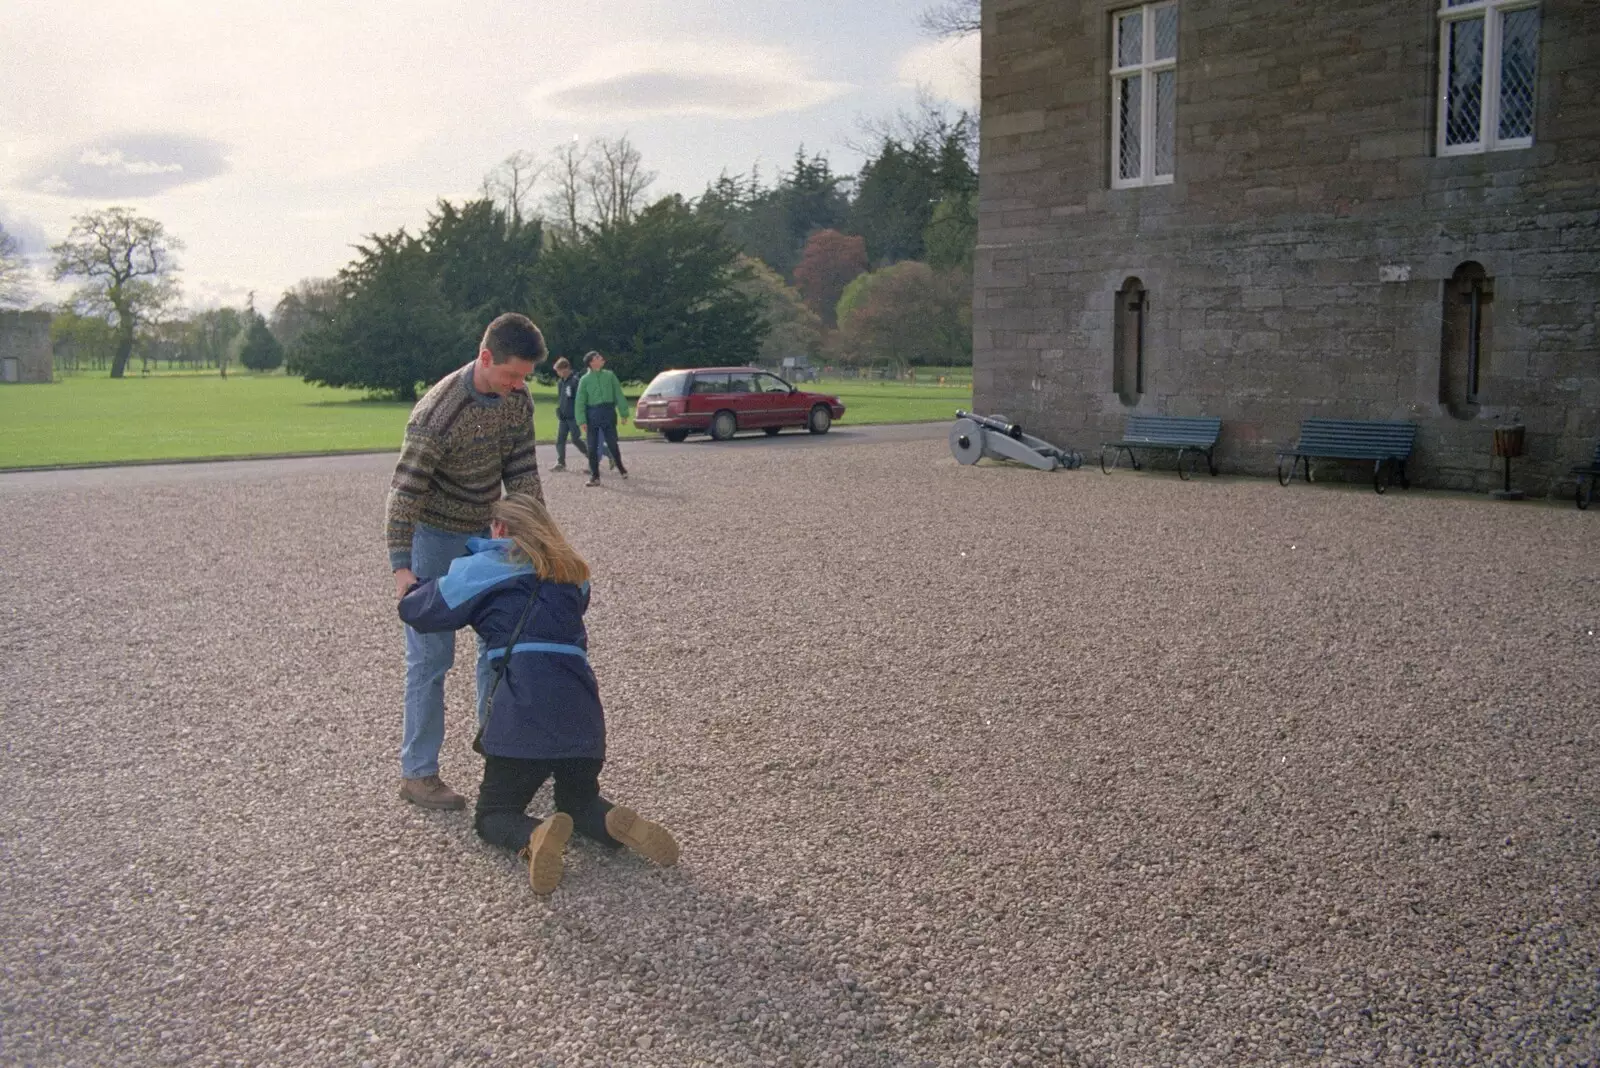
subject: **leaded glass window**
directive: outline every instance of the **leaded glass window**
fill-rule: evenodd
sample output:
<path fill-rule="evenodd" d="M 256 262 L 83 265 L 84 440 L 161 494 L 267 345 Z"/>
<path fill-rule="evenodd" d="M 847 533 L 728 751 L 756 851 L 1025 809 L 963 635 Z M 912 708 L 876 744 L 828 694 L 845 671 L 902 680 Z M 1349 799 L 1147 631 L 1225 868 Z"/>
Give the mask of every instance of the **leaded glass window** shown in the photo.
<path fill-rule="evenodd" d="M 1534 122 L 1539 29 L 1539 12 L 1536 0 L 1444 0 L 1438 14 L 1441 21 L 1441 57 L 1439 123 L 1439 153 L 1445 155 L 1523 148 L 1532 144 Z"/>
<path fill-rule="evenodd" d="M 1118 188 L 1172 182 L 1174 168 L 1178 13 L 1177 0 L 1168 0 L 1118 11 L 1112 14 L 1112 100 L 1115 113 L 1112 125 L 1112 186 Z"/>

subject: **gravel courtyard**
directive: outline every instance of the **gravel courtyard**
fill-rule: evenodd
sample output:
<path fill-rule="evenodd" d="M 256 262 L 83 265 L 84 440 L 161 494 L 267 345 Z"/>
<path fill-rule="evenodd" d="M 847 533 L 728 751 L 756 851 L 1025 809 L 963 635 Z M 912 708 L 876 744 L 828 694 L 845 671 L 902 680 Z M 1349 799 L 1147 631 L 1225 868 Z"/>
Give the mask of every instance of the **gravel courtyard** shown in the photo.
<path fill-rule="evenodd" d="M 574 841 L 558 893 L 535 898 L 517 861 L 474 840 L 468 813 L 427 814 L 396 799 L 402 643 L 381 538 L 389 456 L 0 477 L 0 1063 L 23 1065 L 784 1065 L 805 1066 L 1595 1064 L 1600 1050 L 1600 515 L 1556 504 L 1242 479 L 956 465 L 939 427 L 626 448 L 634 477 L 588 490 L 541 446 L 549 502 L 597 573 L 589 636 L 611 730 L 605 793 L 671 826 L 684 848 L 681 866 L 666 871 Z M 462 637 L 450 688 L 444 779 L 472 795 L 470 638 Z"/>

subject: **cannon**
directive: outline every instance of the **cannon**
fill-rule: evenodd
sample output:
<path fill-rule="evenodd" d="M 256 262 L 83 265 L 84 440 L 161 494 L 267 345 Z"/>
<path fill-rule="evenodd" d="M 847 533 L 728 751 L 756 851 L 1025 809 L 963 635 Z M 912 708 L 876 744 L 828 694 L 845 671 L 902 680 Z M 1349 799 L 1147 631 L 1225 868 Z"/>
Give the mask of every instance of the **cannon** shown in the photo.
<path fill-rule="evenodd" d="M 1019 424 L 1012 423 L 1002 415 L 984 416 L 958 409 L 956 421 L 949 434 L 950 449 L 961 465 L 973 465 L 986 456 L 992 459 L 1013 460 L 1041 470 L 1074 469 L 1082 465 L 1083 459 L 1080 453 L 1058 447 L 1025 432 Z"/>

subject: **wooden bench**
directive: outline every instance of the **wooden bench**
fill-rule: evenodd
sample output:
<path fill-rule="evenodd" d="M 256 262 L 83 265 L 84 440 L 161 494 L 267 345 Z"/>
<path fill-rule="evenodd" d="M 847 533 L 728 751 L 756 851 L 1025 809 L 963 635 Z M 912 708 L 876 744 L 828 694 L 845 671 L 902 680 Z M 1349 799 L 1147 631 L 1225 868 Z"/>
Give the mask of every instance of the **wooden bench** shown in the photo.
<path fill-rule="evenodd" d="M 1405 467 L 1413 449 L 1417 425 L 1407 421 L 1344 420 L 1309 418 L 1302 421 L 1298 441 L 1293 449 L 1277 453 L 1277 472 L 1280 485 L 1288 485 L 1293 478 L 1296 466 L 1303 462 L 1305 481 L 1312 481 L 1311 459 L 1374 460 L 1373 484 L 1376 493 L 1383 494 L 1396 473 L 1403 488 L 1410 488 Z M 1282 460 L 1286 458 L 1292 459 L 1286 473 Z"/>
<path fill-rule="evenodd" d="M 1188 480 L 1190 476 L 1184 464 L 1186 454 L 1192 454 L 1197 462 L 1200 455 L 1204 455 L 1211 475 L 1219 474 L 1213 458 L 1213 450 L 1220 432 L 1221 419 L 1211 417 L 1187 417 L 1144 415 L 1132 415 L 1127 418 L 1122 439 L 1103 443 L 1100 458 L 1102 471 L 1108 474 L 1116 466 L 1122 452 L 1126 452 L 1134 470 L 1142 469 L 1135 449 L 1176 450 L 1179 479 Z"/>
<path fill-rule="evenodd" d="M 1577 507 L 1583 511 L 1593 500 L 1596 482 L 1600 480 L 1600 444 L 1597 444 L 1594 457 L 1589 464 L 1573 466 L 1571 473 L 1577 477 L 1576 500 Z"/>

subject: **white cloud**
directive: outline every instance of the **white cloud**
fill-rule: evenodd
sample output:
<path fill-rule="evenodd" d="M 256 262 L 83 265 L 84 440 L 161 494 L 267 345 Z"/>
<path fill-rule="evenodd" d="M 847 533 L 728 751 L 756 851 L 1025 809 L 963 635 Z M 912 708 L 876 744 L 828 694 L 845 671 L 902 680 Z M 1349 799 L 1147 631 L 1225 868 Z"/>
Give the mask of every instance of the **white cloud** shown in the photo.
<path fill-rule="evenodd" d="M 104 168 L 109 170 L 131 175 L 181 174 L 185 170 L 181 163 L 162 164 L 150 160 L 128 159 L 120 148 L 107 151 L 91 147 L 83 150 L 77 160 L 84 165 Z"/>
<path fill-rule="evenodd" d="M 975 33 L 960 37 L 927 42 L 917 45 L 904 55 L 897 66 L 897 82 L 903 86 L 926 91 L 935 98 L 976 112 L 980 98 L 980 35 Z"/>
<path fill-rule="evenodd" d="M 739 172 L 756 160 L 788 160 L 797 145 L 838 154 L 861 110 L 890 114 L 905 94 L 886 77 L 918 31 L 899 7 L 834 0 L 782 5 L 733 5 L 724 0 L 586 0 L 580 5 L 521 0 L 286 0 L 252 4 L 199 0 L 16 0 L 0 4 L 0 39 L 9 43 L 0 71 L 0 208 L 44 234 L 34 246 L 60 241 L 80 214 L 115 203 L 158 220 L 185 243 L 183 286 L 199 302 L 257 287 L 259 300 L 297 280 L 336 272 L 366 234 L 420 226 L 437 198 L 474 195 L 485 172 L 516 149 L 542 152 L 569 139 L 628 134 L 662 178 L 652 191 L 695 193 L 720 171 Z"/>
<path fill-rule="evenodd" d="M 755 118 L 808 109 L 831 100 L 849 89 L 849 85 L 817 79 L 791 54 L 780 48 L 737 41 L 622 42 L 592 53 L 567 76 L 536 87 L 527 97 L 533 113 L 573 121 L 619 121 L 667 115 L 705 115 L 738 118 Z"/>

